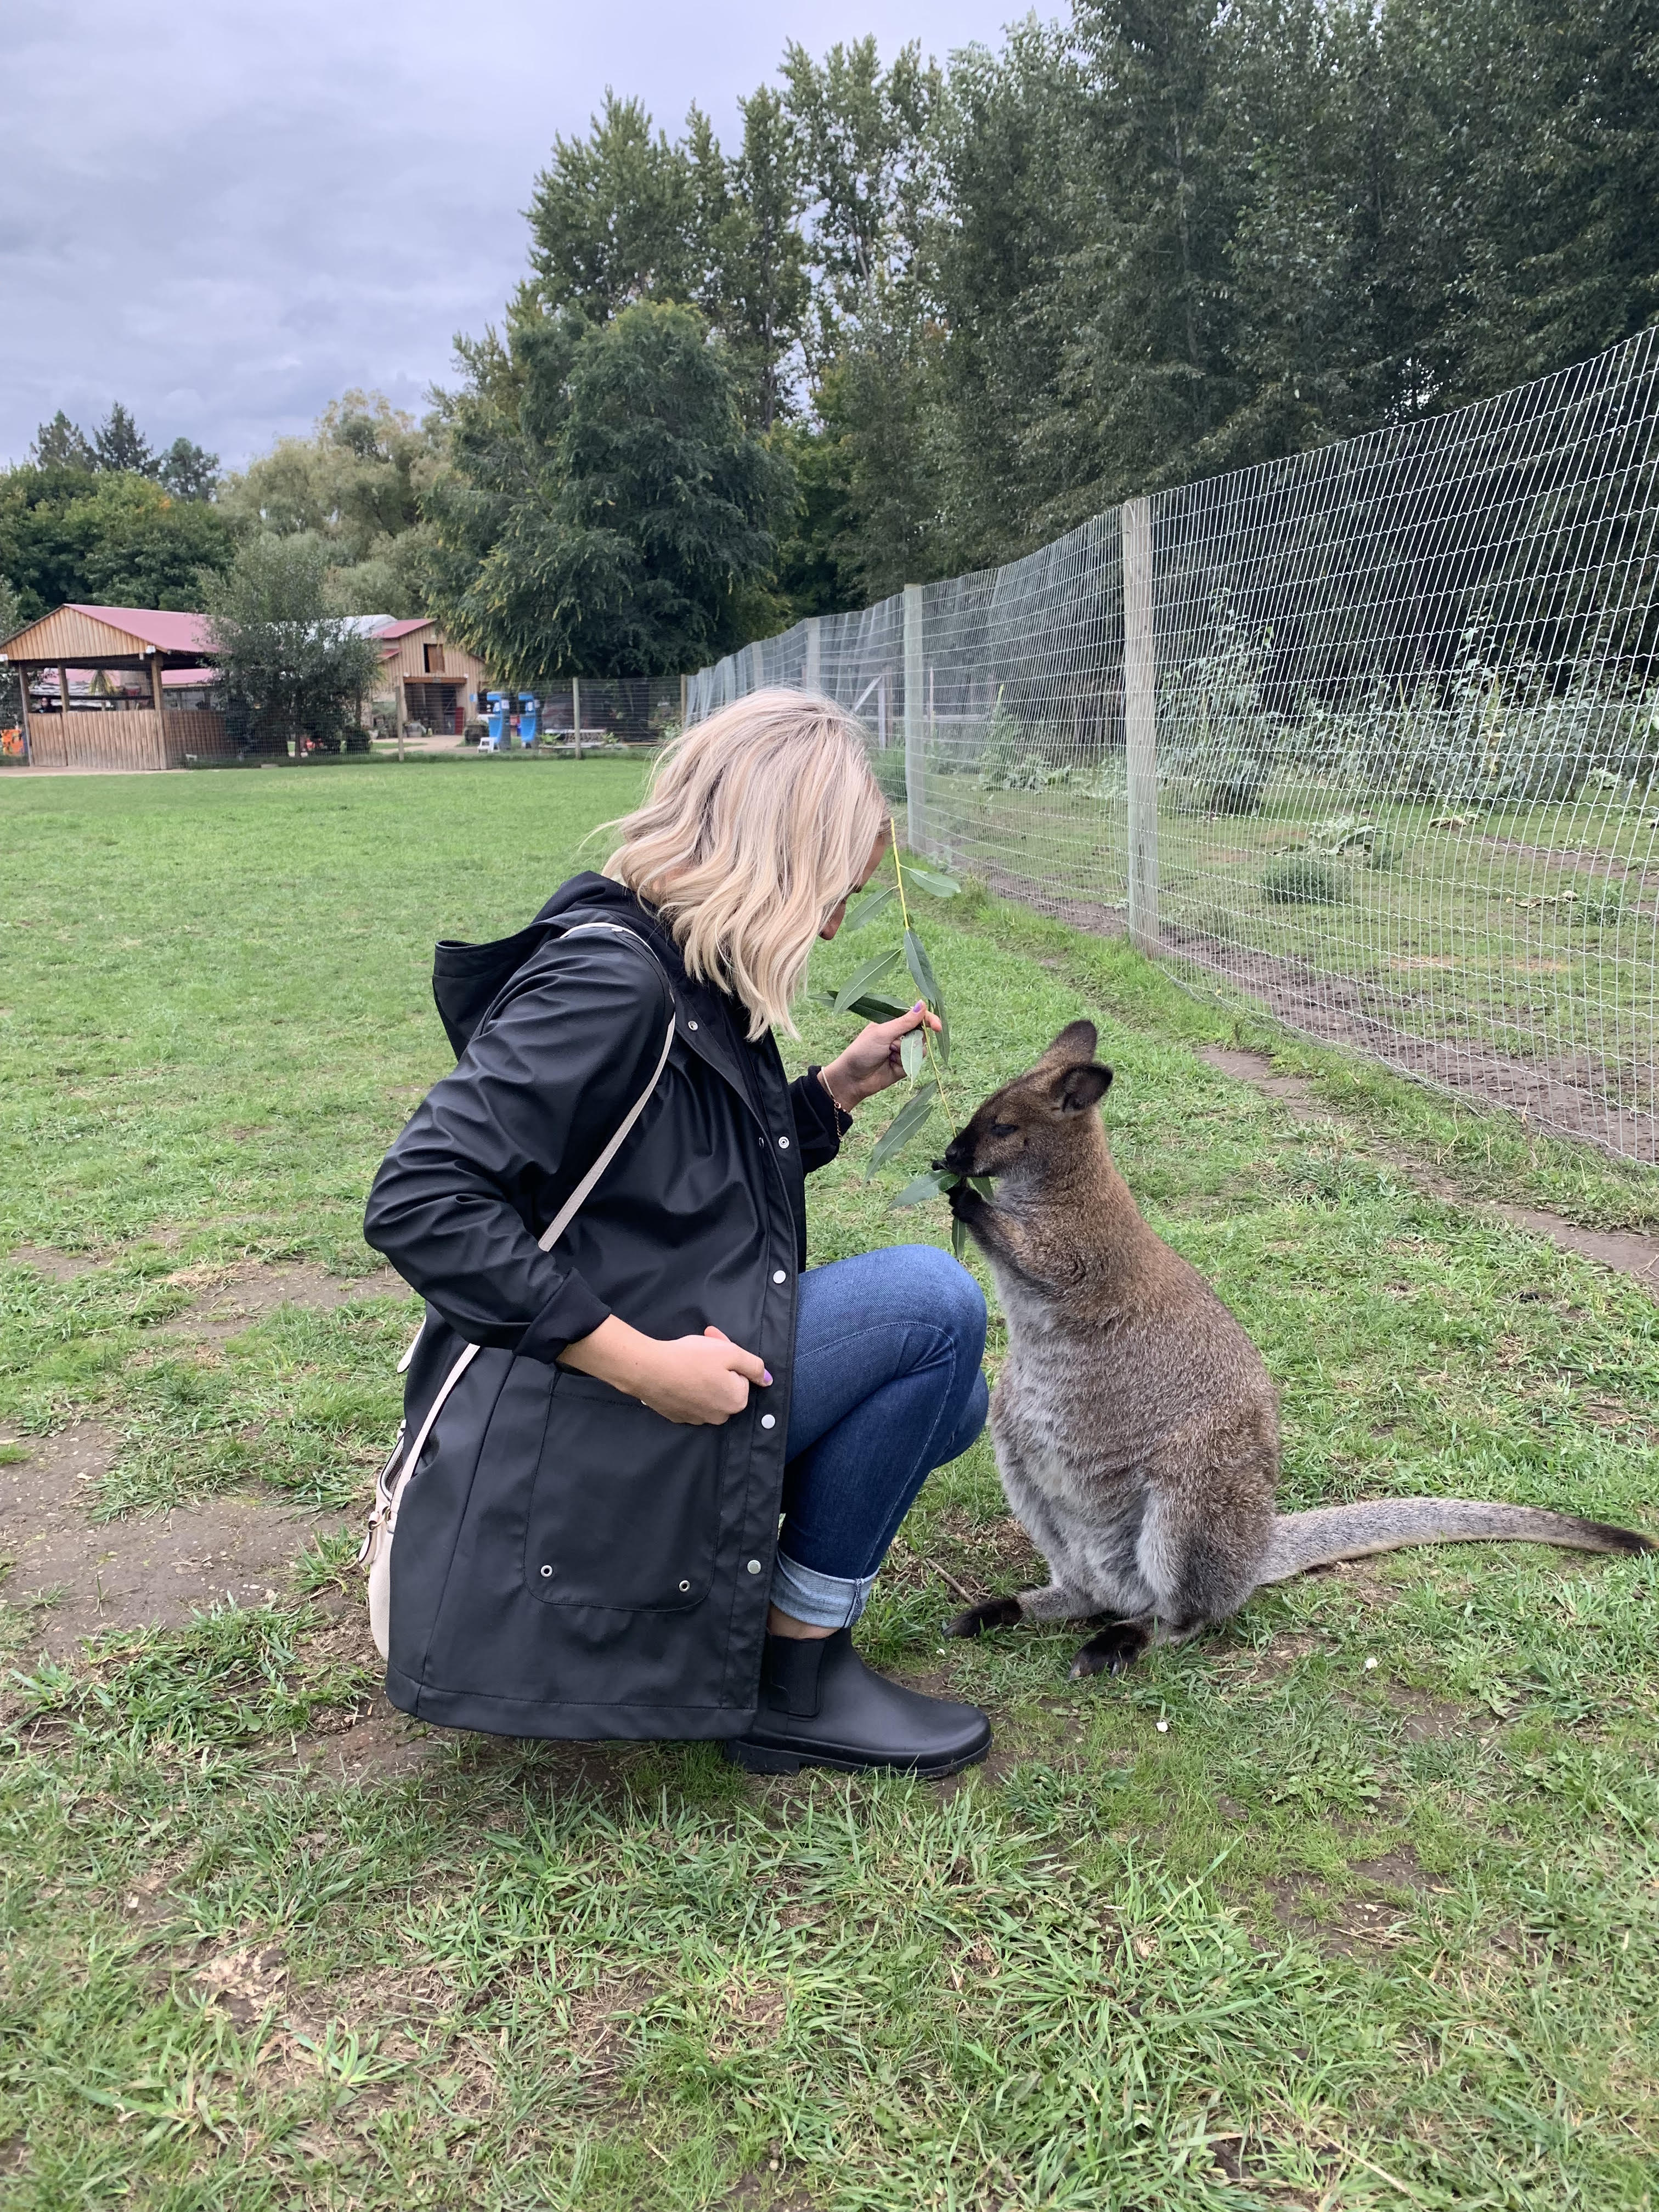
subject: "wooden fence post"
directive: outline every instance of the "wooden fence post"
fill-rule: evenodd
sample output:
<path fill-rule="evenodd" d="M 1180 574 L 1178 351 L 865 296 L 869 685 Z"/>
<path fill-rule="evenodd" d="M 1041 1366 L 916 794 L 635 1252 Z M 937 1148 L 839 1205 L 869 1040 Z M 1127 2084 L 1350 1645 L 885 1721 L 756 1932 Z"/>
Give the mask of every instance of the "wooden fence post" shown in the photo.
<path fill-rule="evenodd" d="M 579 762 L 582 757 L 580 685 L 580 677 L 573 675 L 571 678 L 574 757 Z"/>
<path fill-rule="evenodd" d="M 1156 653 L 1150 501 L 1146 497 L 1125 502 L 1121 512 L 1124 621 L 1124 684 L 1127 757 L 1128 928 L 1131 939 L 1141 951 L 1153 955 L 1159 950 L 1158 774 L 1156 710 Z"/>
<path fill-rule="evenodd" d="M 908 842 L 913 850 L 926 854 L 929 852 L 926 812 L 926 779 L 924 693 L 923 588 L 918 585 L 906 584 L 903 588 L 903 718 Z"/>
<path fill-rule="evenodd" d="M 821 617 L 810 617 L 805 619 L 805 641 L 803 687 L 808 693 L 818 693 L 822 688 L 821 666 Z"/>

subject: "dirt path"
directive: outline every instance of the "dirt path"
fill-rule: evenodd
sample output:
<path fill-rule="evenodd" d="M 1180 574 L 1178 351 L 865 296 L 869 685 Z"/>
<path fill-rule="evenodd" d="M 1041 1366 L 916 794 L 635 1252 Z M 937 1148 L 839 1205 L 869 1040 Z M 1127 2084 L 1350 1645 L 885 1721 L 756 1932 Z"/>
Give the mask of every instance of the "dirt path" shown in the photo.
<path fill-rule="evenodd" d="M 88 1517 L 98 1483 L 113 1462 L 120 1442 L 112 1429 L 84 1420 L 44 1438 L 8 1440 L 27 1456 L 0 1468 L 0 1558 L 6 1603 L 30 1610 L 24 1652 L 65 1658 L 83 1637 L 145 1626 L 178 1626 L 216 1602 L 252 1607 L 289 1595 L 295 1559 L 316 1536 L 348 1525 L 340 1513 L 313 1514 L 277 1499 L 240 1496 L 215 1498 L 159 1514 L 98 1523 Z"/>
<path fill-rule="evenodd" d="M 1548 1211 L 1472 1196 L 1412 1154 L 1383 1145 L 1377 1149 L 1418 1188 L 1437 1198 L 1455 1203 L 1474 1214 L 1498 1218 L 1547 1237 L 1558 1248 L 1628 1276 L 1659 1300 L 1659 1235 L 1637 1231 L 1589 1230 Z M 1300 1077 L 1275 1072 L 1267 1055 L 1243 1049 L 1206 1046 L 1197 1054 L 1208 1066 L 1284 1103 L 1298 1121 L 1339 1118 L 1317 1097 L 1310 1083 Z"/>
<path fill-rule="evenodd" d="M 209 1498 L 156 1515 L 132 1515 L 108 1522 L 92 1518 L 100 1481 L 114 1463 L 121 1439 L 114 1426 L 84 1419 L 45 1437 L 0 1436 L 0 1596 L 9 1608 L 27 1612 L 22 1652 L 67 1658 L 84 1637 L 146 1626 L 176 1626 L 216 1602 L 249 1607 L 291 1597 L 294 1564 L 315 1539 L 350 1525 L 341 1513 L 310 1511 L 270 1491 Z M 409 1295 L 390 1269 L 357 1279 L 334 1277 L 315 1265 L 249 1263 L 174 1279 L 198 1291 L 191 1306 L 157 1333 L 222 1342 L 285 1304 L 324 1310 L 374 1297 Z M 71 1280 L 97 1267 L 96 1258 L 27 1247 L 9 1256 L 58 1282 Z"/>

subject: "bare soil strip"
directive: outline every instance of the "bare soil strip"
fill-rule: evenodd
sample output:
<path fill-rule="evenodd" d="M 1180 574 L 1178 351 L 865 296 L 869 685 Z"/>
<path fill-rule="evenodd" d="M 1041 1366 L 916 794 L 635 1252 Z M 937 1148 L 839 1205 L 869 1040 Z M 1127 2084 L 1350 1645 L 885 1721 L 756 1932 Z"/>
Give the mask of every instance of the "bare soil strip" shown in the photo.
<path fill-rule="evenodd" d="M 1378 1148 L 1414 1185 L 1431 1195 L 1547 1237 L 1557 1247 L 1632 1278 L 1656 1298 L 1659 1298 L 1659 1235 L 1638 1231 L 1589 1230 L 1552 1212 L 1494 1200 L 1475 1199 L 1411 1154 L 1385 1146 Z M 1298 1120 L 1336 1119 L 1304 1078 L 1276 1073 L 1268 1056 L 1249 1050 L 1206 1046 L 1197 1054 L 1210 1066 L 1284 1103 Z"/>

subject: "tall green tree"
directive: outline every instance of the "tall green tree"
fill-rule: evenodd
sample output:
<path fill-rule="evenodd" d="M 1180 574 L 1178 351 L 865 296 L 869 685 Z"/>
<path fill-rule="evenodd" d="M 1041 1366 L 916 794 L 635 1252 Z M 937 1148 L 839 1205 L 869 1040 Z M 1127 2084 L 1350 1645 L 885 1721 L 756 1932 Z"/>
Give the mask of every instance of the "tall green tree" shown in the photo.
<path fill-rule="evenodd" d="M 94 434 L 93 445 L 98 467 L 108 472 L 150 476 L 155 474 L 156 459 L 146 439 L 141 434 L 131 412 L 118 401 L 112 404 L 109 416 Z"/>
<path fill-rule="evenodd" d="M 158 484 L 142 476 L 23 467 L 0 473 L 0 573 L 9 578 L 29 621 L 67 600 L 195 611 L 203 605 L 203 574 L 228 568 L 235 550 L 237 531 L 231 519 L 212 503 L 174 500 Z"/>
<path fill-rule="evenodd" d="M 311 535 L 325 548 L 330 594 L 340 612 L 409 616 L 425 611 L 425 568 L 433 542 L 422 504 L 443 464 L 443 435 L 436 416 L 418 422 L 380 393 L 351 389 L 323 410 L 309 437 L 287 437 L 222 485 L 217 502 L 238 524 L 283 536 Z"/>
<path fill-rule="evenodd" d="M 212 497 L 220 480 L 220 457 L 185 437 L 179 435 L 157 461 L 155 471 L 157 482 L 175 499 L 205 501 Z"/>
<path fill-rule="evenodd" d="M 703 118 L 695 116 L 692 140 L 702 276 L 698 301 L 725 342 L 745 391 L 748 419 L 768 432 L 788 410 L 793 362 L 811 296 L 800 216 L 803 185 L 798 139 L 779 94 L 764 86 L 739 105 L 744 126 L 740 153 L 728 163 L 723 160 Z"/>
<path fill-rule="evenodd" d="M 91 474 L 99 464 L 91 443 L 60 408 L 49 422 L 43 423 L 38 428 L 31 449 L 31 462 L 40 471 L 71 471 Z"/>
<path fill-rule="evenodd" d="M 550 161 L 536 179 L 528 214 L 532 234 L 531 273 L 520 295 L 520 308 L 553 313 L 574 307 L 590 321 L 604 321 L 633 302 L 649 297 L 684 300 L 693 295 L 702 272 L 696 247 L 690 163 L 684 146 L 672 144 L 637 99 L 619 99 L 610 90 L 586 137 L 556 137 Z"/>
<path fill-rule="evenodd" d="M 909 45 L 884 70 L 873 37 L 834 46 L 820 63 L 793 42 L 785 50 L 783 105 L 797 137 L 814 302 L 805 346 L 815 409 L 845 474 L 840 539 L 827 558 L 846 588 L 860 597 L 884 593 L 908 580 L 939 573 L 937 475 L 930 434 L 930 358 L 936 336 L 926 283 L 927 237 L 940 212 L 933 131 L 943 86 L 940 72 Z"/>
<path fill-rule="evenodd" d="M 294 738 L 335 750 L 367 749 L 362 709 L 380 681 L 380 648 L 334 613 L 329 599 L 327 550 L 313 538 L 258 532 L 244 541 L 228 570 L 211 581 L 207 595 L 212 659 L 224 689 L 228 724 L 248 750 L 284 753 Z"/>
<path fill-rule="evenodd" d="M 690 307 L 640 301 L 597 326 L 574 312 L 514 321 L 507 341 L 490 339 L 465 349 L 469 385 L 453 402 L 454 477 L 436 486 L 429 503 L 441 539 L 434 563 L 435 604 L 454 634 L 508 682 L 531 682 L 568 671 L 596 674 L 654 673 L 689 667 L 751 635 L 754 591 L 769 574 L 794 493 L 788 465 L 744 423 L 738 378 L 724 349 Z"/>

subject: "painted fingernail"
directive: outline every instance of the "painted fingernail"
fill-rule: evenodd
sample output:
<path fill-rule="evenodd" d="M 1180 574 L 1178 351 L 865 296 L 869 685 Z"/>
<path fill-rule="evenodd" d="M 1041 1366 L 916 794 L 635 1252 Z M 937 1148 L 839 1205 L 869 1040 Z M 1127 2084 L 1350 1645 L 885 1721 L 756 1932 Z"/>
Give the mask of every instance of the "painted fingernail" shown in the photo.
<path fill-rule="evenodd" d="M 763 1370 L 763 1383 L 769 1386 L 774 1380 L 770 1371 Z"/>

